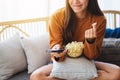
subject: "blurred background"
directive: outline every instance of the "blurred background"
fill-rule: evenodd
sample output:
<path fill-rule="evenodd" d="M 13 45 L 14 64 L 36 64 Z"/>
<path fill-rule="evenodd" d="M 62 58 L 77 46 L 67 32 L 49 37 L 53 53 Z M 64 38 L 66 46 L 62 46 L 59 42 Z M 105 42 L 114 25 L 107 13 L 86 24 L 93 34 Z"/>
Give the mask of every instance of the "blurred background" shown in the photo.
<path fill-rule="evenodd" d="M 50 16 L 55 11 L 59 8 L 64 7 L 65 5 L 65 0 L 0 0 L 0 22 L 7 21 L 17 20 L 24 19 L 37 18 Z M 98 0 L 100 7 L 103 10 L 120 10 L 120 0 Z"/>

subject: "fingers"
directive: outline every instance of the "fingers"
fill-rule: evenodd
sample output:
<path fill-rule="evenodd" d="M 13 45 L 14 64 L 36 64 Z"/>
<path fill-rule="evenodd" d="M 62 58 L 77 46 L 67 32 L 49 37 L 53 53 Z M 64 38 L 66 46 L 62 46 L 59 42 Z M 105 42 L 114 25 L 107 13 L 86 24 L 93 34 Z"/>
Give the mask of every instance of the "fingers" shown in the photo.
<path fill-rule="evenodd" d="M 92 24 L 93 30 L 96 30 L 96 27 L 97 23 L 96 22 Z"/>
<path fill-rule="evenodd" d="M 51 58 L 53 59 L 51 60 L 60 61 L 61 61 L 62 58 L 62 62 L 64 57 L 65 56 L 62 56 L 58 54 L 53 54 Z"/>
<path fill-rule="evenodd" d="M 85 31 L 85 38 L 90 39 L 88 38 L 92 39 L 90 38 L 95 38 L 96 36 L 96 32 L 94 32 L 94 30 L 92 28 Z"/>
<path fill-rule="evenodd" d="M 60 49 L 60 45 L 59 44 L 55 44 L 57 45 L 53 46 L 52 50 L 56 50 Z"/>
<path fill-rule="evenodd" d="M 65 56 L 67 52 L 67 50 L 63 50 L 65 51 L 59 53 L 57 52 L 52 52 L 51 55 L 52 60 L 55 59 L 59 59 L 56 61 L 60 61 L 59 62 L 64 60 Z M 56 45 L 51 49 L 55 50 L 53 49 L 57 50 L 60 49 L 60 45 L 58 44 Z"/>
<path fill-rule="evenodd" d="M 85 31 L 85 38 L 89 39 L 96 38 L 96 24 L 98 23 L 93 23 L 92 26 L 93 27 Z"/>
<path fill-rule="evenodd" d="M 53 56 L 57 58 L 60 58 L 65 56 L 67 52 L 67 50 L 62 51 L 64 52 L 58 53 L 52 53 Z"/>
<path fill-rule="evenodd" d="M 93 23 L 92 25 L 94 34 L 95 37 L 96 35 L 96 27 L 97 23 Z"/>
<path fill-rule="evenodd" d="M 60 55 L 57 53 L 51 53 L 51 61 L 54 60 L 56 60 L 56 58 L 59 60 L 58 58 L 60 58 Z"/>
<path fill-rule="evenodd" d="M 65 56 L 67 52 L 67 50 L 65 50 L 59 55 L 64 56 Z"/>
<path fill-rule="evenodd" d="M 54 60 L 55 57 L 58 58 L 60 57 L 57 52 L 52 52 L 51 55 L 51 61 Z M 57 45 L 53 46 L 52 50 L 56 50 L 60 49 L 60 45 L 59 44 L 55 44 Z"/>
<path fill-rule="evenodd" d="M 56 50 L 60 49 L 60 45 L 59 44 L 55 44 L 57 45 L 53 46 L 52 50 Z M 52 55 L 50 56 L 55 57 L 60 57 L 57 52 L 54 52 L 50 54 Z"/>

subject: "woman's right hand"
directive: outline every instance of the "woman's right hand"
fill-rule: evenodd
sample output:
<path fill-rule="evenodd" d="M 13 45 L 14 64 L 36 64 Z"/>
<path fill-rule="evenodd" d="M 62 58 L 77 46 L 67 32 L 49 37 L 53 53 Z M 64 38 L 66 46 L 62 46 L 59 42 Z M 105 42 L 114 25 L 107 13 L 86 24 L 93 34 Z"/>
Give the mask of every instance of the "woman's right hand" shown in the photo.
<path fill-rule="evenodd" d="M 98 24 L 96 22 L 92 24 L 92 28 L 89 29 L 85 31 L 85 39 L 86 39 L 88 43 L 94 43 L 97 36 L 96 25 Z"/>
<path fill-rule="evenodd" d="M 51 60 L 53 60 L 53 59 L 59 62 L 60 62 L 64 61 L 66 53 L 67 53 L 67 50 L 65 50 L 62 52 L 57 53 L 59 52 L 51 52 Z M 52 49 L 53 50 L 59 50 L 60 49 L 60 45 L 59 44 L 55 45 Z"/>

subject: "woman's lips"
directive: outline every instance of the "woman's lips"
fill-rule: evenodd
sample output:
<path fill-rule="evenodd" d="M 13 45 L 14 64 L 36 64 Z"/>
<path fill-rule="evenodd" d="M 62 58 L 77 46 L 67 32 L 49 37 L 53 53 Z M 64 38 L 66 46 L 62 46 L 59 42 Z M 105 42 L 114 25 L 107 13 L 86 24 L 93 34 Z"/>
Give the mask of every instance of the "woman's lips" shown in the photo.
<path fill-rule="evenodd" d="M 74 8 L 79 8 L 83 5 L 73 5 Z"/>

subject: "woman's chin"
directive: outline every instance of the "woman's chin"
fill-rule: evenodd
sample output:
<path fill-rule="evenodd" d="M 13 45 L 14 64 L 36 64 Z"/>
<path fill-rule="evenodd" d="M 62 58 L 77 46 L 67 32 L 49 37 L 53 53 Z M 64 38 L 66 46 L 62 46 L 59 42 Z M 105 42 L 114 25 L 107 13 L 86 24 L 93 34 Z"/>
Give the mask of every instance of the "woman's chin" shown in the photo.
<path fill-rule="evenodd" d="M 81 13 L 82 10 L 78 9 L 80 10 L 74 10 L 74 13 Z"/>

